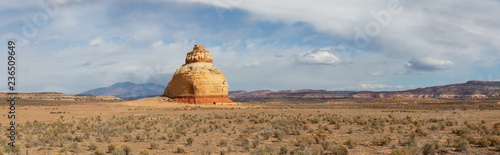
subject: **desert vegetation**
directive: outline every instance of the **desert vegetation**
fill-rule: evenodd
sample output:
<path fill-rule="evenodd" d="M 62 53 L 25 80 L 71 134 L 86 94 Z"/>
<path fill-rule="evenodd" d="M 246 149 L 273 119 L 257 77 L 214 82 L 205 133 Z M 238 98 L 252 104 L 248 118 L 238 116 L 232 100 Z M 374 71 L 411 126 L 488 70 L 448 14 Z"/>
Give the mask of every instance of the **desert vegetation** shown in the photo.
<path fill-rule="evenodd" d="M 17 125 L 18 145 L 15 149 L 7 147 L 1 151 L 17 154 L 82 154 L 107 154 L 120 155 L 139 154 L 143 155 L 152 154 L 296 154 L 304 155 L 311 154 L 432 154 L 438 153 L 475 154 L 489 154 L 500 153 L 500 124 L 499 105 L 489 104 L 415 104 L 404 107 L 400 105 L 363 103 L 355 104 L 310 103 L 302 104 L 283 102 L 279 103 L 262 103 L 236 107 L 218 107 L 188 106 L 172 108 L 144 107 L 131 107 L 119 114 L 78 117 L 70 117 L 71 113 L 60 113 L 61 117 L 49 121 L 29 120 Z M 0 137 L 0 145 L 6 146 L 7 140 L 6 126 L 0 126 L 5 129 L 0 131 L 4 136 Z"/>

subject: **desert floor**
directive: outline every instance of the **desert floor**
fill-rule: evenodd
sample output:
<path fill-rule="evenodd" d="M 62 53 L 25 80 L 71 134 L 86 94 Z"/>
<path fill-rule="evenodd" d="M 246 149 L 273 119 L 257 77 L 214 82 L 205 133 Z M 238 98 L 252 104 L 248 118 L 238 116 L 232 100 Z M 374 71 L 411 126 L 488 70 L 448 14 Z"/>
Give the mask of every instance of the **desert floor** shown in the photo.
<path fill-rule="evenodd" d="M 171 102 L 167 98 L 157 97 L 131 101 L 111 102 L 93 101 L 28 100 L 20 98 L 16 107 L 16 149 L 5 147 L 8 151 L 20 154 L 177 154 L 343 154 L 435 154 L 500 154 L 500 99 L 472 100 L 402 99 L 343 100 L 323 101 L 273 100 L 254 101 L 229 105 L 196 105 Z M 0 120 L 2 126 L 0 144 L 6 146 L 9 124 L 7 104 L 3 98 L 2 109 L 3 116 Z"/>

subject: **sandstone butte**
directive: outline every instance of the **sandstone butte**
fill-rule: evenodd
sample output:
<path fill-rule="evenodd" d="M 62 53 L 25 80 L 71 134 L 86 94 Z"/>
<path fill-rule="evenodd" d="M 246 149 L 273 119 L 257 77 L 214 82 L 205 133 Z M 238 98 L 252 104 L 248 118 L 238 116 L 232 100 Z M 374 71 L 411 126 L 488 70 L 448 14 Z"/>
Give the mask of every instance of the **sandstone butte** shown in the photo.
<path fill-rule="evenodd" d="M 232 103 L 228 96 L 228 92 L 229 88 L 224 75 L 221 71 L 212 64 L 213 60 L 212 56 L 209 51 L 205 50 L 204 45 L 198 44 L 193 47 L 193 51 L 187 53 L 185 62 L 174 74 L 171 81 L 168 84 L 163 95 L 172 99 L 178 102 L 181 102 L 195 104 L 205 104 L 228 103 Z"/>

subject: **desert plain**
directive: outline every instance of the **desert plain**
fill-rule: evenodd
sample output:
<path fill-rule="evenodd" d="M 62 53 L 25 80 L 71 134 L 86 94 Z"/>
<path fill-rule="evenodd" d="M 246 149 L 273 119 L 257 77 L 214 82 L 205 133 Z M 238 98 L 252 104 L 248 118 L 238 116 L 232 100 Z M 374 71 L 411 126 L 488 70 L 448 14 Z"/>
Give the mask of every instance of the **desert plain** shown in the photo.
<path fill-rule="evenodd" d="M 16 111 L 16 149 L 7 147 L 8 107 L 7 99 L 2 99 L 1 135 L 0 142 L 3 148 L 0 153 L 21 154 L 111 154 L 115 155 L 175 154 L 295 154 L 305 155 L 328 154 L 500 154 L 500 98 L 458 100 L 450 99 L 425 99 L 403 98 L 367 99 L 305 100 L 259 100 L 239 102 L 232 104 L 202 105 L 179 103 L 164 97 L 155 97 L 128 101 L 32 99 L 21 98 L 17 100 Z"/>

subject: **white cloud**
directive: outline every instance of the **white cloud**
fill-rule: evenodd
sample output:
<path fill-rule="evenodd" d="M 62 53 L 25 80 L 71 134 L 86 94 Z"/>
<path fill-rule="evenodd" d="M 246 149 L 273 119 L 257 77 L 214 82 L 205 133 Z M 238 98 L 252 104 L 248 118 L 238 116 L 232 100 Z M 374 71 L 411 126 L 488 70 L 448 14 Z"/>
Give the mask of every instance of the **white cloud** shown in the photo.
<path fill-rule="evenodd" d="M 326 1 L 307 1 L 295 0 L 287 1 L 285 6 L 282 1 L 257 0 L 247 1 L 230 5 L 224 1 L 202 0 L 185 0 L 189 2 L 197 2 L 230 9 L 241 9 L 250 12 L 248 20 L 279 22 L 291 24 L 298 23 L 308 23 L 319 33 L 336 37 L 350 45 L 355 45 L 353 41 L 357 38 L 359 33 L 354 30 L 358 28 L 368 36 L 369 44 L 365 49 L 392 57 L 407 59 L 414 57 L 458 57 L 453 60 L 461 59 L 460 64 L 464 66 L 473 66 L 479 64 L 485 67 L 495 66 L 499 62 L 494 60 L 485 61 L 485 57 L 500 57 L 498 40 L 500 40 L 500 21 L 494 14 L 500 14 L 500 2 L 493 0 L 486 0 L 479 2 L 474 2 L 465 0 L 447 1 L 431 1 L 417 2 L 405 0 L 364 1 L 360 0 L 342 1 L 338 0 Z M 391 3 L 396 2 L 403 11 L 399 14 L 391 12 L 387 26 L 380 19 L 386 19 L 382 12 L 387 12 Z M 370 36 L 366 28 L 374 24 L 380 27 L 378 35 Z M 312 39 L 314 35 L 301 39 L 306 42 Z"/>
<path fill-rule="evenodd" d="M 104 41 L 100 38 L 96 38 L 94 39 L 89 42 L 89 46 L 99 46 L 104 44 Z"/>
<path fill-rule="evenodd" d="M 313 52 L 308 52 L 304 54 L 299 56 L 296 58 L 296 62 L 304 64 L 310 64 L 327 65 L 331 65 L 336 64 L 340 62 L 340 59 L 331 53 L 324 51 L 311 51 Z"/>
<path fill-rule="evenodd" d="M 164 45 L 163 41 L 160 40 L 160 41 L 155 42 L 150 45 L 155 48 L 159 48 L 163 46 Z"/>
<path fill-rule="evenodd" d="M 429 72 L 450 68 L 450 67 L 454 66 L 454 63 L 452 61 L 448 60 L 443 60 L 434 58 L 430 58 L 418 59 L 412 58 L 405 66 L 408 70 L 412 71 Z"/>

